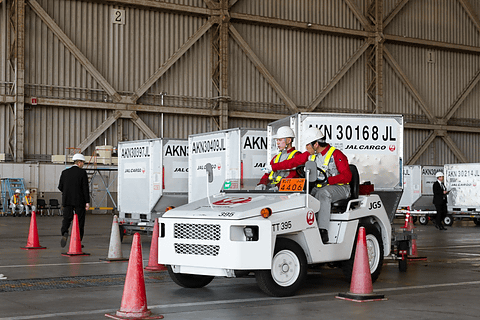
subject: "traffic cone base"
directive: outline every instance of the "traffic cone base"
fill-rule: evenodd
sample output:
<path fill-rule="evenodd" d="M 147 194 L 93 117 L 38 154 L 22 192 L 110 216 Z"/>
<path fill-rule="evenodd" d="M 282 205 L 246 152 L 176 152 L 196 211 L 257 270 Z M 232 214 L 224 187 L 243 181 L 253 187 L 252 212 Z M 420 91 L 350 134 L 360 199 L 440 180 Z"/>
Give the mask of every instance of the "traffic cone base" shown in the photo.
<path fill-rule="evenodd" d="M 152 315 L 144 316 L 140 315 L 134 315 L 126 316 L 114 314 L 105 314 L 106 317 L 114 319 L 162 319 L 165 317 L 162 315 L 157 315 L 159 316 Z M 117 312 L 118 314 L 118 311 Z"/>
<path fill-rule="evenodd" d="M 348 292 L 349 293 L 339 293 L 337 297 L 335 298 L 356 302 L 362 302 L 379 301 L 386 300 L 388 299 L 383 296 L 385 295 L 377 294 L 356 294 Z"/>
<path fill-rule="evenodd" d="M 154 272 L 157 271 L 165 271 L 168 269 L 163 265 L 159 265 L 157 266 L 149 266 L 145 267 L 145 270 Z"/>
<path fill-rule="evenodd" d="M 81 244 L 79 227 L 78 218 L 77 214 L 75 212 L 74 216 L 72 229 L 72 233 L 70 238 L 70 242 L 69 251 L 65 253 L 62 253 L 63 256 L 76 256 L 89 255 L 91 254 L 82 252 Z"/>
<path fill-rule="evenodd" d="M 147 267 L 145 267 L 145 270 L 153 272 L 155 272 L 164 271 L 168 269 L 163 265 L 158 264 L 158 246 L 159 228 L 158 219 L 155 219 L 154 227 L 152 237 L 150 249 L 149 260 Z"/>
<path fill-rule="evenodd" d="M 41 247 L 29 247 L 25 246 L 27 247 L 19 247 L 24 250 L 30 250 L 41 249 L 45 249 L 48 247 L 39 246 Z"/>
<path fill-rule="evenodd" d="M 366 232 L 364 227 L 360 227 L 358 233 L 355 255 L 351 280 L 350 291 L 346 293 L 340 293 L 335 298 L 357 302 L 377 301 L 384 300 L 388 300 L 382 295 L 373 293 L 371 274 L 369 263 L 368 252 L 366 242 Z"/>
<path fill-rule="evenodd" d="M 151 311 L 147 309 L 147 305 L 145 285 L 143 269 L 143 263 L 141 242 L 139 233 L 135 233 L 133 239 L 127 271 L 121 305 L 120 309 L 114 314 L 105 314 L 106 317 L 117 319 L 163 319 L 163 315 L 152 315 Z"/>
<path fill-rule="evenodd" d="M 122 262 L 130 260 L 127 258 L 101 258 L 98 260 L 102 261 L 111 262 Z"/>
<path fill-rule="evenodd" d="M 60 254 L 63 256 L 87 256 L 91 254 L 89 253 L 82 252 L 78 253 L 75 253 L 65 252 Z"/>
<path fill-rule="evenodd" d="M 411 261 L 418 260 L 427 260 L 427 257 L 422 257 L 418 256 L 417 246 L 416 241 L 416 239 L 412 239 L 411 241 L 412 245 L 412 255 L 407 256 L 407 260 Z"/>
<path fill-rule="evenodd" d="M 21 247 L 21 249 L 27 250 L 42 249 L 46 249 L 46 247 L 41 246 L 39 242 L 37 226 L 36 219 L 36 215 L 35 211 L 32 211 L 29 232 L 28 241 L 27 239 L 27 244 L 25 247 Z"/>
<path fill-rule="evenodd" d="M 110 241 L 109 250 L 107 258 L 104 258 L 100 259 L 101 261 L 116 262 L 124 261 L 128 261 L 128 258 L 123 258 L 121 247 L 120 230 L 119 231 L 118 220 L 118 216 L 114 214 L 112 225 Z"/>

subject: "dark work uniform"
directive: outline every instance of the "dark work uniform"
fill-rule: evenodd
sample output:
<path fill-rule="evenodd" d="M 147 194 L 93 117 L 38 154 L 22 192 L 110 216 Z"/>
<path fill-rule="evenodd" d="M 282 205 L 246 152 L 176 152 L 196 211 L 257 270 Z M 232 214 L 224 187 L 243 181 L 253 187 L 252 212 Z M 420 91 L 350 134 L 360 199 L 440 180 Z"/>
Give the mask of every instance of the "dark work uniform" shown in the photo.
<path fill-rule="evenodd" d="M 434 195 L 433 199 L 433 203 L 435 206 L 437 212 L 435 220 L 437 227 L 438 225 L 441 229 L 443 226 L 443 221 L 447 214 L 447 195 L 443 193 L 446 189 L 444 185 L 444 184 L 437 180 L 433 185 L 433 191 Z"/>
<path fill-rule="evenodd" d="M 80 240 L 83 239 L 85 220 L 85 215 L 86 211 L 85 209 L 86 203 L 90 203 L 90 197 L 88 181 L 88 177 L 86 171 L 76 165 L 75 165 L 70 168 L 64 170 L 61 175 L 58 188 L 62 193 L 63 219 L 61 230 L 62 235 L 68 232 L 69 228 L 74 216 L 74 210 L 77 215 L 79 224 Z"/>

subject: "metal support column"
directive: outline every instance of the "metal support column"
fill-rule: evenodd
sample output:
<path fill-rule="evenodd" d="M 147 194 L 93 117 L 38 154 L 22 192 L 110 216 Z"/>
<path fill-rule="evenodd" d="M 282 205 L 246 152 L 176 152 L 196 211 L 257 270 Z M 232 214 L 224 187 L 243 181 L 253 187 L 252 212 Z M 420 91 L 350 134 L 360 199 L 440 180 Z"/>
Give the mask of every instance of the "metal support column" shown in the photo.
<path fill-rule="evenodd" d="M 384 42 L 385 40 L 383 32 L 383 0 L 372 0 L 366 9 L 367 17 L 371 23 L 374 32 L 373 37 L 369 39 L 371 46 L 367 51 L 366 57 L 366 62 L 367 66 L 366 71 L 366 92 L 367 104 L 373 103 L 372 109 L 373 113 L 383 113 L 384 109 L 383 102 L 383 56 Z"/>
<path fill-rule="evenodd" d="M 15 162 L 23 162 L 24 158 L 25 125 L 24 110 L 24 94 L 25 60 L 24 56 L 25 44 L 25 0 L 10 0 L 8 4 L 9 16 L 9 55 L 8 60 L 14 74 L 14 83 L 11 91 L 15 97 L 15 102 L 12 109 L 14 117 L 13 125 L 10 131 L 9 142 L 10 151 L 13 153 L 13 158 Z"/>
<path fill-rule="evenodd" d="M 219 109 L 220 113 L 218 122 L 215 121 L 218 129 L 222 130 L 228 128 L 228 106 L 230 98 L 229 99 L 228 80 L 228 50 L 230 17 L 228 0 L 220 0 L 220 2 L 210 2 L 211 7 L 217 9 L 219 17 L 215 20 L 215 25 L 212 29 L 212 69 L 213 97 L 213 109 Z"/>
<path fill-rule="evenodd" d="M 229 33 L 230 16 L 229 11 L 229 0 L 221 0 L 220 19 L 221 19 L 220 30 L 220 97 L 221 95 L 220 104 L 220 117 L 219 121 L 221 129 L 228 129 L 228 110 L 229 92 L 228 83 L 229 75 L 228 71 L 229 57 L 228 51 Z"/>

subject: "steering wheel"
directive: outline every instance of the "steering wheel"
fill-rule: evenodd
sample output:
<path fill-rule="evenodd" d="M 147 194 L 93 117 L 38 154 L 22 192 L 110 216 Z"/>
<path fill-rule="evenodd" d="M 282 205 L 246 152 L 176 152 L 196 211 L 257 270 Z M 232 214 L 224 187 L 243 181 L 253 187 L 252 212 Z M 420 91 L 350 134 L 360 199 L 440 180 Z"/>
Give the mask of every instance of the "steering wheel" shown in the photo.
<path fill-rule="evenodd" d="M 326 173 L 324 170 L 317 167 L 318 178 L 317 179 L 318 183 L 323 184 L 326 182 L 327 182 L 328 178 Z M 300 178 L 305 178 L 305 165 L 301 165 L 296 168 L 296 171 Z"/>
<path fill-rule="evenodd" d="M 305 165 L 301 165 L 296 167 L 296 172 L 300 178 L 305 178 Z"/>

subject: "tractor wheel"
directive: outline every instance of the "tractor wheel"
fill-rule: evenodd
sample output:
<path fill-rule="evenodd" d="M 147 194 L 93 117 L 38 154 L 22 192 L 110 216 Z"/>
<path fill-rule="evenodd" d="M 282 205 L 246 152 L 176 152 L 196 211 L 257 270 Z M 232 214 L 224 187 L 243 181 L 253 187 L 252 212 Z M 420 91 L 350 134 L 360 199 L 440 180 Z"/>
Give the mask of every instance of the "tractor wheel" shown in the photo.
<path fill-rule="evenodd" d="M 275 247 L 274 256 L 272 260 L 272 265 L 271 270 L 260 270 L 255 273 L 257 283 L 261 290 L 272 296 L 281 297 L 293 295 L 305 281 L 307 272 L 307 263 L 305 254 L 302 248 L 297 243 L 292 240 L 284 238 L 277 238 Z"/>
<path fill-rule="evenodd" d="M 194 275 L 190 274 L 174 273 L 170 265 L 167 266 L 169 275 L 174 282 L 178 285 L 185 288 L 200 288 L 205 286 L 209 284 L 213 280 L 214 276 Z"/>

